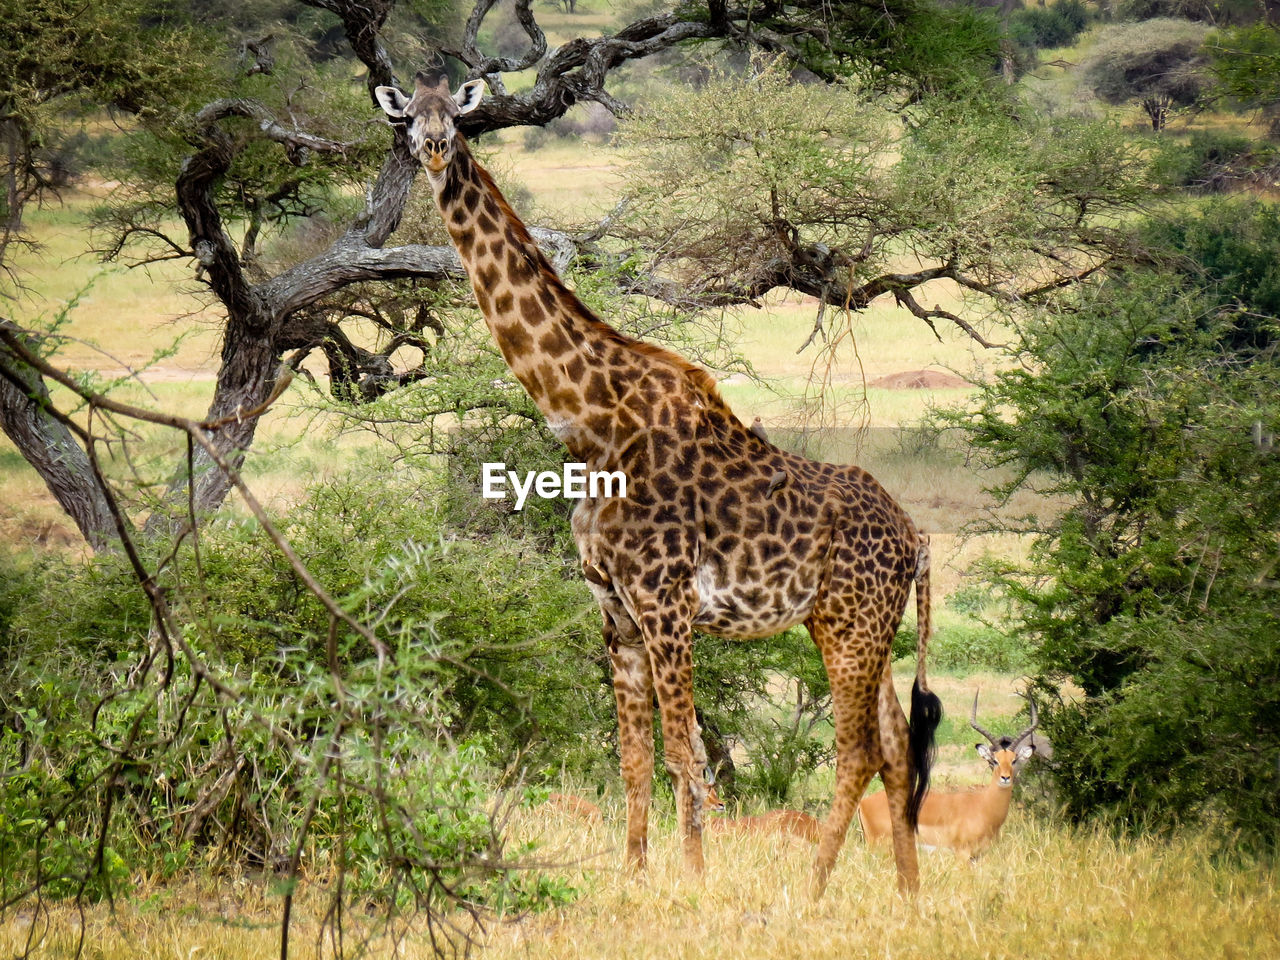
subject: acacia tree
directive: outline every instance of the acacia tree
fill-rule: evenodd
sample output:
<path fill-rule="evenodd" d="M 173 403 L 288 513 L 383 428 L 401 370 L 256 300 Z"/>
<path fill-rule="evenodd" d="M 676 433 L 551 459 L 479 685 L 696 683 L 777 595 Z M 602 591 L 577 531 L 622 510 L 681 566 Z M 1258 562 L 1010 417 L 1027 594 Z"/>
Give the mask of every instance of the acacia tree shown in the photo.
<path fill-rule="evenodd" d="M 977 318 L 998 310 L 1017 310 L 1046 299 L 1132 253 L 1123 219 L 1147 196 L 1145 160 L 1117 129 L 1082 120 L 1027 117 L 1002 97 L 956 101 L 927 98 L 901 112 L 897 101 L 852 84 L 795 85 L 776 62 L 750 78 L 720 76 L 689 96 L 664 100 L 623 126 L 622 137 L 636 161 L 627 168 L 629 207 L 611 228 L 616 237 L 654 252 L 646 261 L 667 282 L 650 282 L 649 292 L 718 304 L 753 302 L 774 288 L 785 287 L 819 298 L 815 334 L 821 331 L 826 307 L 858 311 L 887 296 L 931 326 L 942 320 L 989 347 Z M 974 301 L 967 313 L 938 306 L 928 285 L 947 280 Z"/>
<path fill-rule="evenodd" d="M 134 113 L 147 133 L 170 147 L 169 160 L 154 169 L 173 186 L 141 193 L 116 211 L 117 240 L 108 252 L 118 255 L 142 237 L 154 244 L 143 256 L 185 259 L 224 310 L 222 355 L 207 420 L 219 422 L 215 449 L 237 467 L 254 441 L 259 415 L 281 382 L 283 368 L 318 350 L 329 356 L 334 381 L 351 399 L 375 395 L 419 374 L 392 368 L 391 354 L 407 343 L 425 350 L 430 316 L 411 310 L 378 349 L 359 347 L 343 325 L 372 311 L 353 307 L 349 289 L 356 283 L 406 280 L 431 283 L 461 273 L 451 247 L 428 243 L 387 245 L 401 221 L 418 166 L 409 154 L 404 129 L 392 127 L 389 139 L 371 119 L 373 87 L 399 82 L 384 36 L 394 6 L 392 0 L 299 0 L 303 6 L 333 16 L 364 71 L 364 99 L 324 92 L 310 79 L 266 81 L 282 73 L 268 36 L 243 38 L 236 57 L 217 66 L 206 58 L 191 71 L 205 84 L 151 84 L 135 97 L 103 96 L 90 66 L 39 92 L 42 102 L 86 96 Z M 893 0 L 895 18 L 884 19 L 882 3 L 831 5 L 821 1 L 734 5 L 712 0 L 641 17 L 608 37 L 580 38 L 550 50 L 529 0 L 516 0 L 514 14 L 529 44 L 519 57 L 494 57 L 482 51 L 481 28 L 498 0 L 476 0 L 458 36 L 429 37 L 411 57 L 451 55 L 469 76 L 486 78 L 492 95 L 458 124 L 469 137 L 513 125 L 544 125 L 579 102 L 596 101 L 618 114 L 628 107 L 605 89 L 608 76 L 620 65 L 688 42 L 713 40 L 760 47 L 790 58 L 829 80 L 853 69 L 870 70 L 882 84 L 892 81 L 910 96 L 949 85 L 991 50 L 972 19 L 940 11 L 928 0 Z M 10 353 L 0 356 L 2 425 L 93 546 L 113 540 L 98 482 L 82 449 L 41 411 L 42 379 Z M 295 262 L 270 264 L 260 255 L 263 232 L 315 211 L 322 200 L 337 207 L 338 186 L 369 181 L 360 202 L 324 247 Z M 214 509 L 228 493 L 228 482 L 202 451 L 195 456 L 193 506 L 201 513 Z M 173 8 L 161 0 L 138 0 L 125 6 L 112 31 L 172 19 Z M 941 25 L 951 24 L 963 54 L 941 66 L 918 37 Z M 180 477 L 169 489 L 174 509 L 155 508 L 149 525 L 164 530 L 172 513 L 185 513 L 185 485 Z M 69 25 L 65 41 L 74 52 L 91 49 L 98 35 Z M 507 91 L 503 75 L 533 70 L 534 85 L 521 94 Z M 165 228 L 165 215 L 177 210 L 186 235 Z M 448 22 L 449 4 L 426 7 Z M 39 135 L 11 126 L 32 145 Z"/>

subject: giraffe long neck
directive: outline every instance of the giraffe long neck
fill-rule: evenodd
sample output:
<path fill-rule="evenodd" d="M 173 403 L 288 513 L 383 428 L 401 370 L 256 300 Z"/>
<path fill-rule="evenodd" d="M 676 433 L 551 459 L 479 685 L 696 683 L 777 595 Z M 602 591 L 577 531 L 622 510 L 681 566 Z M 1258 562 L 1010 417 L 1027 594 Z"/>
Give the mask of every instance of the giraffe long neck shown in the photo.
<path fill-rule="evenodd" d="M 593 386 L 597 387 L 601 360 L 630 341 L 593 315 L 563 284 L 516 214 L 511 210 L 489 174 L 476 161 L 459 136 L 453 160 L 443 174 L 430 178 L 439 209 L 472 284 L 477 303 L 507 364 L 569 450 L 584 459 L 597 459 L 614 438 L 606 435 L 600 415 L 609 398 L 591 398 Z"/>

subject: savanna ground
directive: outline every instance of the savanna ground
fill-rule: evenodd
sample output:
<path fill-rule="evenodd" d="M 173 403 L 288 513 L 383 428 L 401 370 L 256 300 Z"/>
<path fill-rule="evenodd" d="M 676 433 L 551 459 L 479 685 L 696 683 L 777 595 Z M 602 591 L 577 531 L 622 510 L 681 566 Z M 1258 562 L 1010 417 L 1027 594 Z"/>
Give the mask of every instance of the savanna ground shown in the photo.
<path fill-rule="evenodd" d="M 1061 824 L 1043 802 L 1032 812 L 1017 802 L 998 843 L 973 865 L 940 853 L 922 855 L 921 895 L 914 904 L 898 898 L 889 855 L 865 849 L 854 826 L 825 898 L 814 904 L 806 894 L 811 845 L 785 836 L 708 835 L 706 877 L 698 881 L 682 872 L 669 802 L 659 795 L 651 833 L 651 869 L 640 879 L 622 870 L 623 814 L 617 783 L 563 785 L 601 805 L 603 823 L 587 823 L 548 807 L 515 810 L 509 823 L 512 846 L 535 842 L 537 868 L 566 893 L 564 905 L 535 915 L 488 919 L 480 929 L 461 924 L 484 957 L 1006 957 L 1267 957 L 1280 953 L 1280 897 L 1273 868 L 1225 859 L 1194 835 L 1135 840 Z M 956 459 L 915 452 L 902 431 L 935 404 L 961 401 L 995 359 L 950 329 L 938 340 L 904 311 L 877 304 L 842 332 L 851 339 L 829 368 L 813 349 L 797 354 L 814 321 L 815 304 L 794 297 L 727 314 L 723 319 L 767 388 L 738 375 L 722 382 L 723 393 L 745 421 L 760 416 L 772 431 L 799 425 L 816 365 L 829 387 L 824 422 L 858 425 L 829 438 L 828 453 L 856 458 L 874 472 L 934 537 L 936 602 L 943 636 L 966 618 L 942 599 L 970 585 L 966 565 L 985 550 L 1009 556 L 1023 548 L 1016 539 L 959 538 L 960 526 L 985 508 L 980 478 Z M 25 266 L 35 298 L 53 313 L 85 291 L 70 313 L 68 331 L 85 342 L 68 345 L 60 361 L 109 379 L 146 367 L 118 388 L 121 398 L 194 415 L 207 407 L 219 344 L 181 266 L 102 270 L 78 254 L 78 234 L 97 190 L 89 186 L 29 218 L 41 250 Z M 280 898 L 260 876 L 222 872 L 162 883 L 138 875 L 132 898 L 80 909 L 55 902 L 0 917 L 0 954 L 20 954 L 34 931 L 46 956 L 252 958 L 278 955 Z M 357 442 L 318 428 L 303 384 L 265 417 L 247 475 L 259 494 L 285 505 L 305 481 L 339 470 Z M 612 203 L 613 156 L 606 146 L 553 142 L 532 153 L 510 135 L 493 149 L 546 213 L 583 220 L 602 215 Z M 987 779 L 966 721 L 974 690 L 983 690 L 982 723 L 1000 733 L 1019 727 L 1018 674 L 934 671 L 934 683 L 950 715 L 942 730 L 937 782 L 944 786 L 974 785 Z M 0 536 L 11 544 L 78 549 L 74 531 L 7 441 L 0 440 Z M 329 954 L 322 877 L 295 906 L 294 955 Z M 829 769 L 802 783 L 794 804 L 821 813 L 831 793 Z M 391 949 L 401 957 L 428 956 L 431 944 L 424 930 L 413 930 Z M 347 917 L 347 949 L 359 942 L 363 917 Z M 120 345 L 106 358 L 90 342 Z M 895 672 L 909 678 L 913 665 L 907 660 Z"/>

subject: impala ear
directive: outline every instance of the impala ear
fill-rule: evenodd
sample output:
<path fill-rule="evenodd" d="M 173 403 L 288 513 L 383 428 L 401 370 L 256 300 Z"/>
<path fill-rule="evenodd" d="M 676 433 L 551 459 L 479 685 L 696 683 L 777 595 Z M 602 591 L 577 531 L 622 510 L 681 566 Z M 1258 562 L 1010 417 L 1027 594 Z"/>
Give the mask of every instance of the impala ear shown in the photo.
<path fill-rule="evenodd" d="M 478 106 L 486 91 L 486 85 L 484 80 L 478 79 L 463 84 L 455 94 L 453 98 L 458 107 L 458 115 L 470 112 Z"/>
<path fill-rule="evenodd" d="M 1018 760 L 1024 760 L 1029 759 L 1036 751 L 1034 744 L 1027 744 L 1020 747 L 1018 754 Z"/>
<path fill-rule="evenodd" d="M 389 86 L 377 86 L 374 93 L 378 102 L 388 116 L 395 119 L 403 119 L 410 99 L 397 88 Z"/>
<path fill-rule="evenodd" d="M 994 763 L 994 761 L 990 746 L 987 744 L 979 743 L 975 745 L 976 750 L 981 757 L 990 763 Z"/>

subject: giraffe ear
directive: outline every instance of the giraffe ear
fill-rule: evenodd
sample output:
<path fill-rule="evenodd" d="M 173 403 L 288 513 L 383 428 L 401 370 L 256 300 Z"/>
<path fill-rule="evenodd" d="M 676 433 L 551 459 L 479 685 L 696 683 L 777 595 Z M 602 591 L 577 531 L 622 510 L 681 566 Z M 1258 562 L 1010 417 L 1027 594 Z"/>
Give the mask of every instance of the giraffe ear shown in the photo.
<path fill-rule="evenodd" d="M 469 112 L 479 105 L 486 90 L 486 83 L 482 80 L 477 78 L 462 85 L 454 96 L 454 100 L 458 107 L 458 115 L 464 114 Z"/>
<path fill-rule="evenodd" d="M 374 92 L 378 102 L 389 117 L 399 119 L 405 117 L 405 111 L 409 102 L 409 98 L 397 88 L 389 86 L 377 86 Z"/>

